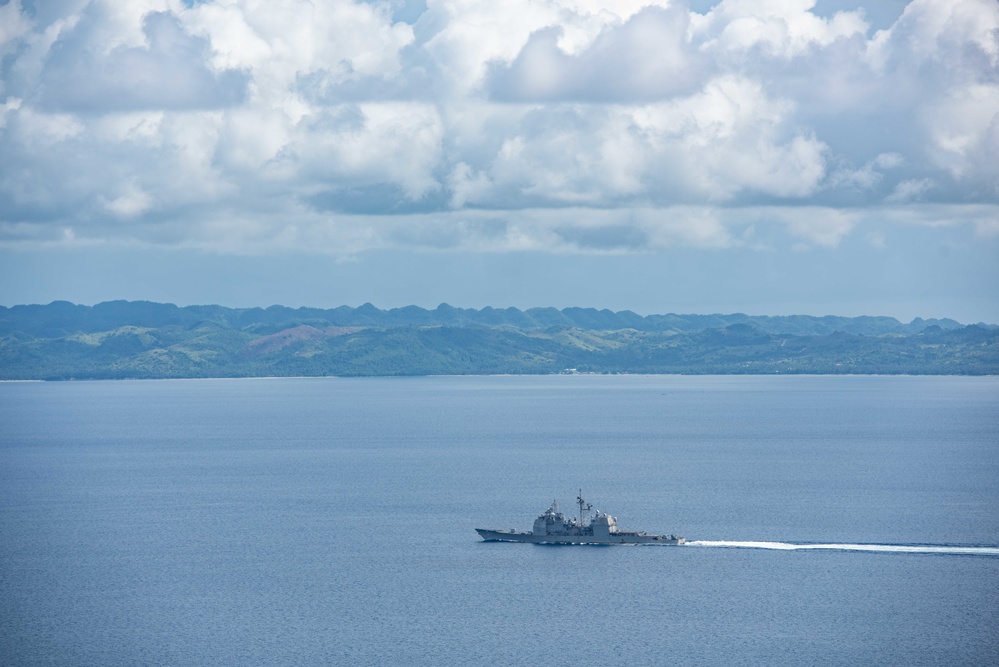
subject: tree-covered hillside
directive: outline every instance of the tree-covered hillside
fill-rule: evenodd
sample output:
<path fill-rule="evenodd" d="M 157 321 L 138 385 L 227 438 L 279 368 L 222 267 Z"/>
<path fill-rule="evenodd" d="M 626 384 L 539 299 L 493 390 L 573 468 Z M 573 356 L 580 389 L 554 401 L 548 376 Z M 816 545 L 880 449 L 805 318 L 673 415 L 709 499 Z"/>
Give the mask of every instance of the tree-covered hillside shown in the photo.
<path fill-rule="evenodd" d="M 357 308 L 313 309 L 280 307 L 242 309 L 117 301 L 89 307 L 62 302 L 0 309 L 0 379 L 141 378 L 290 376 L 328 376 L 592 372 L 607 373 L 835 373 L 994 374 L 999 372 L 999 327 L 983 324 L 964 326 L 952 320 L 916 320 L 906 324 L 889 317 L 843 317 L 716 315 L 649 315 L 580 308 L 494 309 L 461 309 L 442 305 L 432 311 L 416 307 L 382 310 L 368 304 Z"/>

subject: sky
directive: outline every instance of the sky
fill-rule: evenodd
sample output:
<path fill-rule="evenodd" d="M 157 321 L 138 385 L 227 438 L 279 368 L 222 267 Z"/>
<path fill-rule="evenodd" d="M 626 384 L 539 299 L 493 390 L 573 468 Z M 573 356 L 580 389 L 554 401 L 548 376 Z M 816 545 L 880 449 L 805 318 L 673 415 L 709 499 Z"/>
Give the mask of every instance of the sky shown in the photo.
<path fill-rule="evenodd" d="M 508 0 L 0 0 L 0 306 L 65 300 L 87 304 L 120 299 L 235 306 L 352 306 L 591 307 L 651 312 L 916 316 L 999 323 L 999 3 L 994 0 Z"/>

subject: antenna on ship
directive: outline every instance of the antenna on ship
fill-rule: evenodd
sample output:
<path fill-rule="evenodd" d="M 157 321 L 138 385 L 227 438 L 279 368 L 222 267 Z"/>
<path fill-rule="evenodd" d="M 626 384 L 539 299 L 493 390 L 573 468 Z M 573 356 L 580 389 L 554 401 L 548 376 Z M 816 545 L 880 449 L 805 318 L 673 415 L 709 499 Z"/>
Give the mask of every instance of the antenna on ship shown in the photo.
<path fill-rule="evenodd" d="M 584 525 L 583 517 L 584 509 L 585 504 L 585 511 L 588 512 L 592 509 L 592 505 L 588 503 L 584 500 L 582 496 L 582 491 L 580 487 L 579 491 L 579 495 L 577 497 L 577 503 L 580 509 L 580 526 Z"/>

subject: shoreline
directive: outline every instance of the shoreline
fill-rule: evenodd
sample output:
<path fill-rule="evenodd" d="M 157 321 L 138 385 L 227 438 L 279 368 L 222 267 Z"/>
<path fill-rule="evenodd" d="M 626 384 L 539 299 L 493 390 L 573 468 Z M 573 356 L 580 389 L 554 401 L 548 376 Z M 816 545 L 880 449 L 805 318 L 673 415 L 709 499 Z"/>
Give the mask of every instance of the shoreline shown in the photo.
<path fill-rule="evenodd" d="M 0 384 L 33 383 L 114 382 L 250 380 L 256 381 L 277 380 L 325 380 L 329 379 L 344 380 L 446 378 L 504 378 L 607 377 L 624 377 L 649 378 L 662 377 L 685 378 L 749 378 L 753 377 L 820 378 L 874 377 L 889 378 L 997 378 L 999 374 L 992 373 L 974 374 L 952 374 L 930 373 L 923 374 L 903 373 L 884 373 L 874 374 L 852 373 L 672 373 L 586 373 L 516 374 L 512 373 L 490 374 L 437 374 L 415 375 L 334 375 L 312 376 L 297 375 L 281 376 L 247 376 L 169 377 L 77 378 L 53 379 L 0 379 Z"/>

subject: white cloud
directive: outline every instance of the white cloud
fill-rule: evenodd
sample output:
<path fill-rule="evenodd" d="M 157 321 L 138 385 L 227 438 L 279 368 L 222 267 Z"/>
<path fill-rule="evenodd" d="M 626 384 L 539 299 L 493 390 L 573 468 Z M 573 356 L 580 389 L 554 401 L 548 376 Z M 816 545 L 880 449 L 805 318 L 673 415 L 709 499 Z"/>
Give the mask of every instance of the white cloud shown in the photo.
<path fill-rule="evenodd" d="M 571 54 L 560 45 L 565 29 L 552 27 L 534 32 L 514 60 L 494 67 L 491 73 L 489 85 L 492 96 L 497 99 L 527 101 L 544 101 L 569 99 L 599 101 L 649 100 L 692 91 L 706 71 L 707 63 L 689 44 L 690 14 L 677 4 L 667 9 L 648 7 L 621 24 L 605 26 L 591 43 Z"/>
<path fill-rule="evenodd" d="M 968 205 L 994 212 L 999 192 L 999 5 L 989 0 L 914 0 L 894 26 L 871 35 L 860 10 L 818 17 L 812 0 L 725 0 L 702 16 L 680 2 L 533 0 L 488 3 L 469 0 L 431 0 L 415 24 L 397 22 L 388 3 L 339 0 L 73 1 L 31 9 L 18 0 L 0 6 L 0 155 L 0 239 L 12 245 L 59 237 L 71 227 L 74 243 L 123 240 L 249 253 L 279 248 L 346 253 L 381 247 L 629 253 L 675 246 L 712 248 L 789 243 L 834 248 L 865 223 L 864 211 L 904 210 L 888 220 L 913 220 L 912 203 L 991 234 L 990 214 L 966 215 Z"/>
<path fill-rule="evenodd" d="M 992 186 L 994 194 L 999 194 L 999 81 L 991 84 L 978 84 L 951 91 L 947 97 L 927 105 L 924 117 L 931 143 L 931 157 L 936 166 L 946 170 L 954 179 L 981 182 Z"/>
<path fill-rule="evenodd" d="M 19 42 L 28 35 L 32 27 L 31 22 L 24 13 L 20 0 L 14 0 L 0 7 L 0 57 L 14 50 Z"/>
<path fill-rule="evenodd" d="M 239 104 L 244 97 L 246 80 L 244 74 L 231 69 L 214 72 L 207 67 L 208 43 L 184 31 L 176 15 L 168 11 L 148 11 L 141 13 L 130 3 L 114 4 L 95 3 L 87 7 L 71 28 L 63 30 L 51 47 L 31 98 L 44 109 L 88 113 L 127 110 L 170 110 L 223 107 Z M 127 28 L 138 22 L 138 36 Z"/>
<path fill-rule="evenodd" d="M 492 182 L 484 173 L 474 171 L 472 167 L 464 162 L 459 162 L 452 170 L 447 183 L 451 196 L 449 203 L 452 208 L 462 208 L 470 200 L 483 201 L 492 187 Z"/>
<path fill-rule="evenodd" d="M 104 203 L 106 209 L 114 215 L 120 218 L 133 218 L 147 211 L 151 208 L 153 203 L 151 198 L 148 193 L 144 192 L 133 184 L 128 184 L 122 194 L 115 198 Z"/>
<path fill-rule="evenodd" d="M 400 50 L 413 41 L 412 29 L 408 24 L 393 23 L 386 9 L 377 5 L 341 0 L 318 3 L 307 0 L 276 0 L 264 3 L 247 0 L 228 3 L 199 3 L 181 17 L 192 33 L 206 37 L 212 45 L 212 65 L 219 70 L 230 68 L 253 71 L 255 103 L 280 103 L 294 89 L 296 78 L 319 72 L 332 84 L 363 76 L 393 76 L 401 71 Z"/>
<path fill-rule="evenodd" d="M 745 191 L 790 198 L 801 198 L 814 192 L 825 173 L 824 144 L 812 136 L 796 132 L 787 126 L 786 120 L 793 112 L 793 105 L 786 101 L 768 99 L 762 86 L 746 78 L 727 76 L 710 82 L 696 95 L 676 101 L 646 107 L 635 111 L 634 123 L 649 139 L 651 145 L 657 152 L 662 176 L 676 183 L 702 201 L 726 201 Z"/>
<path fill-rule="evenodd" d="M 812 49 L 830 45 L 837 40 L 866 34 L 867 25 L 861 12 L 839 12 L 829 19 L 820 18 L 811 12 L 816 0 L 723 0 L 705 16 L 695 21 L 695 34 L 704 39 L 704 49 L 739 54 L 754 48 L 762 48 L 767 54 L 781 58 L 792 58 L 803 54 Z"/>
<path fill-rule="evenodd" d="M 305 176 L 317 186 L 328 180 L 341 185 L 373 184 L 384 183 L 400 187 L 407 198 L 418 199 L 439 186 L 432 172 L 439 160 L 443 130 L 442 124 L 434 106 L 421 104 L 394 102 L 366 104 L 355 108 L 331 109 L 325 113 L 306 117 L 296 126 L 296 136 L 280 159 L 288 159 L 296 165 L 295 176 Z"/>
<path fill-rule="evenodd" d="M 17 122 L 12 123 L 8 122 L 7 127 L 11 134 L 25 150 L 40 149 L 54 149 L 83 134 L 87 125 L 79 118 L 71 113 L 47 113 L 18 103 L 7 116 Z"/>
<path fill-rule="evenodd" d="M 999 25 L 999 7 L 991 0 L 912 0 L 895 25 L 886 30 L 878 32 L 870 42 L 869 50 L 872 58 L 880 67 L 897 66 L 919 67 L 921 63 L 930 62 L 956 73 L 960 73 L 962 62 L 948 58 L 959 54 L 954 52 L 971 47 L 980 52 L 992 67 L 999 65 L 999 36 L 995 33 Z"/>
<path fill-rule="evenodd" d="M 898 168 L 904 164 L 904 158 L 896 153 L 880 153 L 859 168 L 842 168 L 835 171 L 831 174 L 828 186 L 833 189 L 855 189 L 861 191 L 871 191 L 881 185 L 885 178 L 885 173 Z"/>
<path fill-rule="evenodd" d="M 891 203 L 903 203 L 921 199 L 933 186 L 933 181 L 929 179 L 910 179 L 898 183 L 891 194 L 884 201 Z"/>
<path fill-rule="evenodd" d="M 509 64 L 517 58 L 533 33 L 554 27 L 558 28 L 557 48 L 566 54 L 575 55 L 589 46 L 605 28 L 620 25 L 647 6 L 669 6 L 669 2 L 653 0 L 619 0 L 612 2 L 605 0 L 512 0 L 490 3 L 473 0 L 428 0 L 428 10 L 421 20 L 436 30 L 423 46 L 445 74 L 447 84 L 462 92 L 476 89 L 482 84 L 489 63 L 496 62 Z"/>
<path fill-rule="evenodd" d="M 791 236 L 810 246 L 835 247 L 856 227 L 858 215 L 854 212 L 844 211 L 836 209 L 813 207 L 797 207 L 799 208 L 772 209 L 767 212 L 786 226 Z"/>

